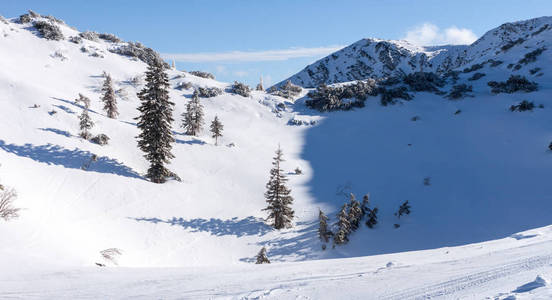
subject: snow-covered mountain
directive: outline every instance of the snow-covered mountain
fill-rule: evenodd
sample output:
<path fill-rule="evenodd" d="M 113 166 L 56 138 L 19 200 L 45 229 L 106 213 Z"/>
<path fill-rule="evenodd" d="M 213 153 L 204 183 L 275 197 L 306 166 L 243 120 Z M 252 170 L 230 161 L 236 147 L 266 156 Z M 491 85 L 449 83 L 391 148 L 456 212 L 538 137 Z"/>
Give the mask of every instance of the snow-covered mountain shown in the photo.
<path fill-rule="evenodd" d="M 415 99 L 384 107 L 371 95 L 362 109 L 322 113 L 305 107 L 305 98 L 293 101 L 256 90 L 247 98 L 227 92 L 213 98 L 201 98 L 206 117 L 205 129 L 216 114 L 224 125 L 224 134 L 217 147 L 206 128 L 198 137 L 185 136 L 179 122 L 195 87 L 215 87 L 225 90 L 230 84 L 172 69 L 168 70 L 174 111 L 174 158 L 168 167 L 183 180 L 154 184 L 143 178 L 148 166 L 136 143 L 137 94 L 148 59 L 156 54 L 140 44 L 122 42 L 109 35 L 84 34 L 50 17 L 33 16 L 33 21 L 46 21 L 59 27 L 62 39 L 47 40 L 29 23 L 0 19 L 0 184 L 17 190 L 16 206 L 22 208 L 19 219 L 0 223 L 0 298 L 245 298 L 295 298 L 400 299 L 436 297 L 465 298 L 548 297 L 551 293 L 552 268 L 550 262 L 552 198 L 552 155 L 547 147 L 552 140 L 550 116 L 552 83 L 549 18 L 509 24 L 490 32 L 470 46 L 416 48 L 403 42 L 364 40 L 347 52 L 353 58 L 361 49 L 376 61 L 372 72 L 391 75 L 397 72 L 436 71 L 450 56 L 460 82 L 469 82 L 474 88 L 469 97 L 453 101 L 435 93 L 413 92 Z M 317 232 L 319 208 L 325 211 L 334 225 L 339 208 L 349 200 L 349 192 L 359 197 L 370 192 L 371 206 L 379 209 L 377 225 L 372 229 L 362 224 L 345 245 L 323 248 Z M 277 231 L 266 225 L 264 192 L 274 151 L 280 145 L 283 150 L 295 211 L 294 228 Z M 78 116 L 84 108 L 74 100 L 81 93 L 91 99 L 92 134 L 105 133 L 111 138 L 103 147 L 78 137 Z M 493 94 L 487 81 L 505 81 L 512 74 L 522 74 L 538 84 L 538 91 Z M 100 97 L 105 71 L 115 82 L 120 115 L 117 120 L 106 117 Z M 252 265 L 254 255 L 265 246 L 272 265 Z M 509 107 L 527 99 L 537 105 L 532 111 L 512 112 Z M 399 218 L 394 213 L 408 199 L 413 213 Z M 107 249 L 118 249 L 116 264 L 102 254 Z M 525 55 L 541 48 L 534 61 Z M 354 62 L 338 51 L 342 63 Z M 476 72 L 484 73 L 484 79 L 473 80 Z M 96 267 L 96 263 L 107 264 L 107 268 Z M 303 174 L 293 172 L 298 166 Z"/>
<path fill-rule="evenodd" d="M 431 46 L 425 47 L 413 45 L 406 41 L 371 39 L 363 39 L 329 55 L 306 67 L 300 72 L 277 84 L 278 86 L 290 79 L 292 83 L 305 87 L 315 87 L 323 83 L 330 84 L 372 78 L 377 79 L 392 76 L 400 76 L 420 71 L 441 73 L 468 68 L 475 64 L 488 64 L 496 66 L 503 62 L 506 66 L 510 65 L 508 72 L 515 72 L 517 64 L 523 66 L 528 63 L 522 61 L 525 55 L 540 49 L 550 49 L 552 45 L 552 17 L 542 17 L 534 19 L 504 24 L 488 32 L 472 44 L 468 46 Z M 551 58 L 548 50 L 545 56 Z"/>

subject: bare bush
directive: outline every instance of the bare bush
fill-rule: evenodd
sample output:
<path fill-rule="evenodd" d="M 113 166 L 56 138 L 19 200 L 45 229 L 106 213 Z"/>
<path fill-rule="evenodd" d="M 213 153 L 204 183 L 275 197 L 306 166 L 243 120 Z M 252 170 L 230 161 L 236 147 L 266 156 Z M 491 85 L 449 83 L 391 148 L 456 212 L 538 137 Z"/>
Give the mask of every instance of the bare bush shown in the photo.
<path fill-rule="evenodd" d="M 114 34 L 106 33 L 101 33 L 97 35 L 99 38 L 113 43 L 117 43 L 121 42 L 121 39 L 115 35 Z"/>
<path fill-rule="evenodd" d="M 91 41 L 98 42 L 99 40 L 99 36 L 97 32 L 91 31 L 80 32 L 79 36 L 83 38 Z"/>
<path fill-rule="evenodd" d="M 0 191 L 0 218 L 6 221 L 19 217 L 19 213 L 20 209 L 13 206 L 13 203 L 17 196 L 15 190 L 11 189 L 6 189 L 2 188 Z"/>
<path fill-rule="evenodd" d="M 150 65 L 157 63 L 161 63 L 164 67 L 168 69 L 169 65 L 165 62 L 162 59 L 158 53 L 152 49 L 145 46 L 138 42 L 135 43 L 131 42 L 127 43 L 114 48 L 110 48 L 109 51 L 117 54 L 136 58 Z"/>
<path fill-rule="evenodd" d="M 117 259 L 121 254 L 122 256 L 122 250 L 121 250 L 117 248 L 110 248 L 100 251 L 101 256 L 107 261 L 111 262 L 116 265 L 118 265 Z"/>

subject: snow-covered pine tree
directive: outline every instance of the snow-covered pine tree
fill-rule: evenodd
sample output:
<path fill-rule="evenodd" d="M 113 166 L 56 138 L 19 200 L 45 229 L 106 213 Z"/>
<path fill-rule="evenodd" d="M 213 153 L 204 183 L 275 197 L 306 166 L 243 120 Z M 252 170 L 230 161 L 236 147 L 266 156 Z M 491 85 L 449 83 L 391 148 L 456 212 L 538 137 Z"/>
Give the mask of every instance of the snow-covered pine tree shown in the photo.
<path fill-rule="evenodd" d="M 137 137 L 138 141 L 138 147 L 145 153 L 144 157 L 151 163 L 146 175 L 153 183 L 162 183 L 166 181 L 166 177 L 173 175 L 165 166 L 174 156 L 171 151 L 174 140 L 171 125 L 173 121 L 172 113 L 174 104 L 169 98 L 169 87 L 168 76 L 165 72 L 164 62 L 155 60 L 148 67 L 146 74 L 146 85 L 137 95 L 142 102 L 139 108 L 140 116 L 135 119 L 138 120 L 137 126 L 141 131 Z"/>
<path fill-rule="evenodd" d="M 80 122 L 79 123 L 80 132 L 79 135 L 83 138 L 88 140 L 91 136 L 92 135 L 88 132 L 94 125 L 93 121 L 91 119 L 88 113 L 90 103 L 90 99 L 85 96 L 81 94 L 79 94 L 79 99 L 76 99 L 75 102 L 81 102 L 83 105 L 83 110 L 80 116 L 79 117 Z"/>
<path fill-rule="evenodd" d="M 223 125 L 218 118 L 218 116 L 215 116 L 215 117 L 211 124 L 210 129 L 213 138 L 215 138 L 215 145 L 218 145 L 218 138 L 221 137 L 222 137 Z"/>
<path fill-rule="evenodd" d="M 319 231 L 318 229 L 320 239 L 327 244 L 331 235 L 331 231 L 328 231 L 328 224 L 327 226 L 328 217 L 324 214 L 322 210 L 319 209 Z"/>
<path fill-rule="evenodd" d="M 103 95 L 101 99 L 104 103 L 104 109 L 106 112 L 108 117 L 113 119 L 117 117 L 119 113 L 118 112 L 116 99 L 111 76 L 108 74 L 106 74 L 102 89 Z"/>
<path fill-rule="evenodd" d="M 270 178 L 266 186 L 267 190 L 265 193 L 265 197 L 268 207 L 264 209 L 269 211 L 270 213 L 268 218 L 273 220 L 272 226 L 277 229 L 280 229 L 292 226 L 292 221 L 294 216 L 294 212 L 291 207 L 294 198 L 290 194 L 291 190 L 286 187 L 285 184 L 288 180 L 283 173 L 280 165 L 283 160 L 283 153 L 280 147 L 278 147 L 273 163 L 273 167 L 270 171 Z"/>
<path fill-rule="evenodd" d="M 372 228 L 378 223 L 377 218 L 378 208 L 376 207 L 372 209 L 368 209 L 367 216 L 368 220 L 367 218 L 366 225 L 370 228 Z"/>
<path fill-rule="evenodd" d="M 182 120 L 182 126 L 186 131 L 187 135 L 197 136 L 202 129 L 204 121 L 203 107 L 199 99 L 199 93 L 197 90 L 193 92 L 192 99 L 187 103 L 186 111 L 181 115 L 183 119 Z"/>
<path fill-rule="evenodd" d="M 349 221 L 348 220 L 347 208 L 347 204 L 344 204 L 341 209 L 337 216 L 338 221 L 337 224 L 338 229 L 336 233 L 334 235 L 334 244 L 344 244 L 348 242 L 349 241 L 348 236 L 351 230 Z"/>
<path fill-rule="evenodd" d="M 350 195 L 350 200 L 347 219 L 348 219 L 350 225 L 351 231 L 354 231 L 358 229 L 360 224 L 360 221 L 362 217 L 362 210 L 360 206 L 360 204 L 356 199 L 355 195 L 352 192 Z"/>
<path fill-rule="evenodd" d="M 267 256 L 266 252 L 266 248 L 264 246 L 259 252 L 256 257 L 256 264 L 270 264 L 270 261 Z"/>

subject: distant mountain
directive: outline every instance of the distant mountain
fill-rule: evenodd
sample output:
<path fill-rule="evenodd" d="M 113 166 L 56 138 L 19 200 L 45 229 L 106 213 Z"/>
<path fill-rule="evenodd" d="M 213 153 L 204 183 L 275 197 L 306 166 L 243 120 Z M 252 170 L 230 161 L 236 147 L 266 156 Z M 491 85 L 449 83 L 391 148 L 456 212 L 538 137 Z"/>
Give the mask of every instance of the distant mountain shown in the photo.
<path fill-rule="evenodd" d="M 372 78 L 382 78 L 392 76 L 398 76 L 418 71 L 442 73 L 456 69 L 460 69 L 487 62 L 495 66 L 502 62 L 513 71 L 517 71 L 530 61 L 523 61 L 525 55 L 538 55 L 550 47 L 552 40 L 552 17 L 541 17 L 533 19 L 511 23 L 507 23 L 489 31 L 471 45 L 448 46 L 429 46 L 423 47 L 414 45 L 406 41 L 371 39 L 363 39 L 329 55 L 306 67 L 302 71 L 275 85 L 280 85 L 288 80 L 295 84 L 309 88 L 315 87 L 323 83 L 330 84 Z M 535 54 L 528 54 L 535 50 Z"/>

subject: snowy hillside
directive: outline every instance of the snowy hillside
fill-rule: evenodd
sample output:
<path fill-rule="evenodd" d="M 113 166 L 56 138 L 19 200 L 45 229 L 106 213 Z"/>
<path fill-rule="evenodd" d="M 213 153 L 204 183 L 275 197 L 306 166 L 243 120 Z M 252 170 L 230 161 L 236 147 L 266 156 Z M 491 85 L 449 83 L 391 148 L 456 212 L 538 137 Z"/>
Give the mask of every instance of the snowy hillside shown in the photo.
<path fill-rule="evenodd" d="M 443 73 L 454 70 L 461 70 L 471 67 L 475 64 L 486 64 L 497 66 L 503 62 L 507 62 L 505 67 L 512 63 L 507 72 L 517 73 L 516 65 L 523 67 L 528 63 L 522 61 L 525 55 L 539 49 L 550 49 L 552 45 L 552 17 L 543 17 L 524 21 L 504 24 L 488 32 L 470 46 L 435 46 L 423 47 L 413 45 L 406 41 L 400 41 L 372 39 L 363 39 L 320 60 L 306 67 L 300 72 L 276 85 L 278 86 L 290 79 L 292 83 L 305 87 L 315 87 L 323 83 L 328 84 L 371 78 L 377 79 L 392 76 L 399 76 L 421 71 Z M 546 51 L 546 60 L 550 61 L 550 52 Z"/>
<path fill-rule="evenodd" d="M 552 18 L 547 17 L 500 26 L 469 46 L 419 48 L 403 42 L 362 40 L 315 64 L 291 78 L 294 83 L 306 86 L 402 73 L 460 71 L 440 89 L 447 94 L 455 83 L 474 85 L 467 97 L 453 101 L 438 93 L 409 91 L 414 99 L 383 107 L 377 96 L 368 95 L 363 108 L 346 111 L 320 112 L 306 107 L 307 89 L 296 102 L 256 90 L 248 98 L 227 92 L 230 85 L 169 68 L 171 102 L 175 102 L 173 160 L 168 167 L 182 179 L 155 185 L 144 177 L 148 165 L 137 145 L 138 92 L 144 85 L 138 78 L 147 70 L 144 60 L 155 54 L 140 46 L 109 38 L 79 38 L 78 30 L 43 17 L 34 18 L 59 25 L 63 38 L 47 41 L 30 23 L 0 22 L 0 183 L 17 191 L 16 205 L 22 209 L 19 218 L 6 222 L 0 220 L 0 298 L 252 298 L 335 298 L 339 288 L 350 287 L 346 298 L 397 299 L 428 297 L 542 297 L 550 296 L 552 275 L 550 256 L 552 201 L 552 154 L 547 146 L 552 142 L 551 101 L 552 75 L 550 50 Z M 340 207 L 349 200 L 350 192 L 360 198 L 369 192 L 371 207 L 379 207 L 378 223 L 373 229 L 363 225 L 350 235 L 350 243 L 323 248 L 317 232 L 319 208 L 329 216 L 332 230 Z M 282 147 L 295 210 L 294 227 L 277 231 L 267 225 L 264 194 L 275 149 Z M 179 122 L 195 87 L 216 87 L 227 91 L 216 97 L 200 98 L 205 110 L 205 128 L 199 137 L 186 136 Z M 75 101 L 80 93 L 91 99 L 92 134 L 108 134 L 110 143 L 102 147 L 79 137 L 79 117 L 84 107 Z M 506 81 L 511 74 L 525 76 L 539 87 L 533 92 L 492 93 L 488 81 Z M 100 97 L 105 71 L 115 81 L 120 116 L 116 119 L 107 118 Z M 207 129 L 216 114 L 225 126 L 218 147 Z M 265 245 L 272 265 L 253 265 L 255 255 Z M 524 99 L 534 103 L 532 111 L 509 111 Z M 121 250 L 115 262 L 104 258 L 101 251 L 114 248 Z M 399 217 L 394 213 L 408 199 L 413 213 Z M 293 172 L 298 166 L 303 174 Z"/>

